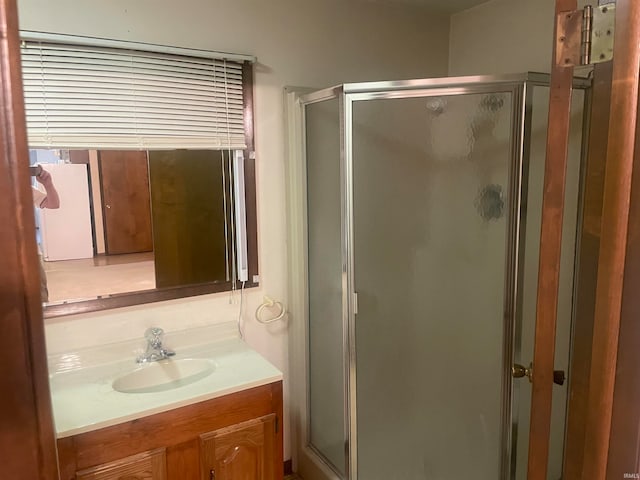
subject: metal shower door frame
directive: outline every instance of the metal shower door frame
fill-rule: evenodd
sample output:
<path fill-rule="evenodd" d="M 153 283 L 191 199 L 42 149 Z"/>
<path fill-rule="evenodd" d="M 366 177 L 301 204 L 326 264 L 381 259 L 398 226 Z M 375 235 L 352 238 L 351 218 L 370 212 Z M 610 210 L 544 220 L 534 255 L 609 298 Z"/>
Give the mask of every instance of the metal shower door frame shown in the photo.
<path fill-rule="evenodd" d="M 344 477 L 336 470 L 328 459 L 311 443 L 310 430 L 309 334 L 309 316 L 308 263 L 308 220 L 306 145 L 306 106 L 325 101 L 339 100 L 339 119 L 343 119 L 342 110 L 342 87 L 339 86 L 310 93 L 298 92 L 294 90 L 286 95 L 288 119 L 289 153 L 288 170 L 289 184 L 288 193 L 290 240 L 289 244 L 290 282 L 289 288 L 291 295 L 288 309 L 293 316 L 300 318 L 300 322 L 293 322 L 291 329 L 290 353 L 295 365 L 291 370 L 292 381 L 291 390 L 293 417 L 297 420 L 292 427 L 293 444 L 300 450 L 293 450 L 294 470 L 304 475 L 311 480 L 316 479 L 342 480 L 349 477 Z M 344 125 L 340 124 L 340 137 L 343 138 Z M 345 404 L 345 415 L 349 414 Z M 341 226 L 345 224 L 342 217 Z M 343 344 L 343 351 L 347 348 Z"/>
<path fill-rule="evenodd" d="M 520 352 L 522 313 L 521 291 L 525 229 L 526 225 L 523 208 L 528 190 L 530 133 L 526 127 L 532 115 L 533 88 L 539 86 L 549 87 L 549 75 L 532 73 L 512 75 L 457 77 L 401 81 L 352 83 L 303 95 L 298 98 L 301 117 L 301 131 L 305 132 L 305 106 L 332 99 L 339 99 L 340 123 L 341 220 L 342 247 L 343 353 L 345 385 L 344 411 L 346 420 L 345 429 L 346 479 L 358 480 L 357 447 L 358 443 L 357 424 L 356 294 L 354 281 L 353 168 L 353 106 L 355 102 L 371 100 L 497 93 L 509 93 L 512 101 L 510 145 L 511 157 L 509 168 L 509 191 L 510 206 L 506 231 L 503 344 L 502 359 L 503 370 L 502 375 L 501 480 L 510 480 L 515 473 L 515 448 L 518 434 L 517 407 L 518 396 L 514 394 L 514 384 L 510 369 Z M 304 410 L 300 416 L 303 448 L 316 457 L 313 462 L 330 478 L 337 479 L 343 478 L 323 455 L 310 444 L 309 431 L 308 330 L 305 316 L 304 339 Z M 308 245 L 306 227 L 306 191 L 303 187 L 302 199 L 304 244 Z M 306 179 L 306 144 L 302 134 L 301 168 L 302 178 Z M 304 291 L 304 311 L 308 313 L 308 289 L 305 281 L 301 287 Z M 576 80 L 577 88 L 586 88 L 590 81 Z M 308 265 L 305 257 L 303 278 L 307 279 Z"/>

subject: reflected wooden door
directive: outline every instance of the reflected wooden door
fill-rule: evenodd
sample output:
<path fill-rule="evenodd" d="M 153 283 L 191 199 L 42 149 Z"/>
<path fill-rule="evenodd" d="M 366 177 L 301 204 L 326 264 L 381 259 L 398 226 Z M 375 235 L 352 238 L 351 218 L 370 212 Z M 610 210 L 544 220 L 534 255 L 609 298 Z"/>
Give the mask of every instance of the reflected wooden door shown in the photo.
<path fill-rule="evenodd" d="M 110 255 L 153 251 L 147 151 L 99 151 L 99 162 L 105 237 L 105 252 Z"/>

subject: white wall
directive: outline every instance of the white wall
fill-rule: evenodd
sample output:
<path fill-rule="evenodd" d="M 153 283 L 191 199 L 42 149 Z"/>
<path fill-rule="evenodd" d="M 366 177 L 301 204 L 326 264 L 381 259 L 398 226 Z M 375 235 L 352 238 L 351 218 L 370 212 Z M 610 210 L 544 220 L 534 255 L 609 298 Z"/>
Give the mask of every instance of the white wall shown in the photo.
<path fill-rule="evenodd" d="M 286 258 L 283 87 L 287 85 L 322 87 L 349 81 L 400 79 L 447 75 L 449 22 L 447 17 L 435 16 L 409 6 L 389 6 L 353 1 L 307 0 L 185 0 L 180 2 L 165 0 L 119 0 L 78 2 L 74 0 L 18 0 L 21 29 L 100 37 L 257 55 L 255 97 L 259 247 L 261 288 L 246 292 L 243 316 L 247 341 L 285 373 L 285 410 L 287 405 L 287 333 L 281 324 L 266 328 L 256 323 L 252 317 L 264 294 L 286 302 Z M 47 342 L 50 353 L 142 336 L 144 329 L 153 324 L 161 325 L 168 332 L 198 325 L 234 320 L 238 314 L 238 296 L 222 294 L 58 319 L 47 324 Z M 289 457 L 289 445 L 285 443 L 285 458 Z"/>
<path fill-rule="evenodd" d="M 449 76 L 512 73 L 518 73 L 527 71 L 550 72 L 554 19 L 555 0 L 494 0 L 452 16 L 451 20 Z"/>
<path fill-rule="evenodd" d="M 534 72 L 550 72 L 552 57 L 552 48 L 556 0 L 491 0 L 483 4 L 451 16 L 449 54 L 449 76 L 472 75 L 485 75 L 509 73 Z M 597 5 L 597 0 L 578 0 L 579 9 L 588 4 Z"/>

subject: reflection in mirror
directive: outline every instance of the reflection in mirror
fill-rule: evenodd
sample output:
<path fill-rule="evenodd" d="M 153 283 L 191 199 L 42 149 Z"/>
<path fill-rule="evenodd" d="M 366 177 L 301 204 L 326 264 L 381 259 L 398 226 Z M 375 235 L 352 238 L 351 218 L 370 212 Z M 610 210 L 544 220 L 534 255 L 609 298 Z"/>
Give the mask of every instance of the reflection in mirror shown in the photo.
<path fill-rule="evenodd" d="M 194 150 L 143 151 L 97 150 L 58 150 L 30 150 L 30 164 L 45 173 L 51 184 L 42 181 L 42 176 L 34 176 L 34 203 L 36 207 L 36 228 L 43 272 L 43 301 L 49 305 L 93 299 L 117 294 L 215 282 L 227 282 L 234 277 L 235 253 L 233 211 L 233 169 L 229 157 L 232 151 Z M 46 208 L 53 190 L 57 193 L 60 208 Z"/>

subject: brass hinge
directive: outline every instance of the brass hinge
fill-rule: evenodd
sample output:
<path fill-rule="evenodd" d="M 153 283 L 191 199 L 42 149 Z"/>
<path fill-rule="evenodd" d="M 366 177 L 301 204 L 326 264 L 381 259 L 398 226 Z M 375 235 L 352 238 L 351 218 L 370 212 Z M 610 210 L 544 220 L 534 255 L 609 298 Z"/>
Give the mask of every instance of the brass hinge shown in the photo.
<path fill-rule="evenodd" d="M 598 7 L 587 6 L 583 9 L 574 11 L 562 12 L 557 16 L 556 61 L 558 66 L 572 67 L 605 62 L 613 59 L 613 51 L 615 27 L 615 2 L 597 6 Z"/>

